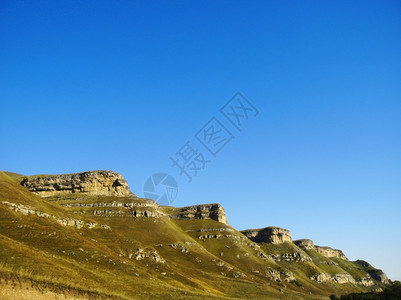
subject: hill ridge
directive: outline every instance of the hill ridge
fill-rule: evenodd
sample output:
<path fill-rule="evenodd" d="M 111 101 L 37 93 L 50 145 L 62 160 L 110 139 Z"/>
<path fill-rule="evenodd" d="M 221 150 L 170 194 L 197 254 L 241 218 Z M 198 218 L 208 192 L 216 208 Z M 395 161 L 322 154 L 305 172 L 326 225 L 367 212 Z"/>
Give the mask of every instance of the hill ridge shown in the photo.
<path fill-rule="evenodd" d="M 382 271 L 363 261 L 350 262 L 340 250 L 317 246 L 310 240 L 292 240 L 290 230 L 272 226 L 264 228 L 239 231 L 229 225 L 223 207 L 217 203 L 193 205 L 180 208 L 161 206 L 152 200 L 137 197 L 129 190 L 128 183 L 124 187 L 124 193 L 109 188 L 112 180 L 124 180 L 121 175 L 112 171 L 100 171 L 102 175 L 89 171 L 88 176 L 83 176 L 86 181 L 97 183 L 91 186 L 80 184 L 75 192 L 68 188 L 78 180 L 74 176 L 55 175 L 62 179 L 64 185 L 56 185 L 52 175 L 26 176 L 15 174 L 8 175 L 0 170 L 0 271 L 36 280 L 43 278 L 60 288 L 69 285 L 76 289 L 108 295 L 123 299 L 183 298 L 188 299 L 268 298 L 273 299 L 289 298 L 296 299 L 323 299 L 329 295 L 382 289 L 389 281 Z M 40 193 L 44 184 L 46 193 Z"/>

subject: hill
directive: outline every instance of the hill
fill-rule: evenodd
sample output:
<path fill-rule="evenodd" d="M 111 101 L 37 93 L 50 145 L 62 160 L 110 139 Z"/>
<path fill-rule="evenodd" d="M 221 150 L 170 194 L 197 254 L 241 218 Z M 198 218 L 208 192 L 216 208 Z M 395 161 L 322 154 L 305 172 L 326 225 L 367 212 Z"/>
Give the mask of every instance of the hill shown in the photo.
<path fill-rule="evenodd" d="M 0 299 L 46 299 L 50 295 L 55 298 L 94 299 L 303 299 L 328 299 L 329 295 L 339 295 L 382 290 L 389 282 L 385 274 L 364 261 L 350 262 L 340 250 L 317 246 L 310 240 L 292 241 L 290 230 L 275 227 L 238 231 L 230 226 L 226 218 L 224 209 L 217 203 L 203 204 L 180 208 L 160 206 L 151 199 L 140 198 L 130 191 L 127 183 L 120 174 L 110 171 L 91 171 L 74 174 L 25 176 L 0 171 Z"/>

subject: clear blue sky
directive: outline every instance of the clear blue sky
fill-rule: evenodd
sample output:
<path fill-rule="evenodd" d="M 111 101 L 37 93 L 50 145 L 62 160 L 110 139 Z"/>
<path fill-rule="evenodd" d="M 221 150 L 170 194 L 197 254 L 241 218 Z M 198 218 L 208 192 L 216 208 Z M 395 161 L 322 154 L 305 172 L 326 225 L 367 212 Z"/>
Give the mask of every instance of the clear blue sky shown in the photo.
<path fill-rule="evenodd" d="M 1 108 L 0 131 L 0 169 L 26 174 L 61 173 L 98 169 L 110 169 L 122 173 L 135 193 L 142 196 L 145 179 L 155 172 L 167 172 L 178 180 L 179 193 L 173 205 L 180 206 L 218 201 L 225 207 L 230 224 L 238 229 L 256 228 L 274 225 L 290 229 L 294 238 L 310 238 L 317 244 L 341 248 L 350 259 L 363 259 L 384 270 L 393 279 L 401 279 L 401 261 L 397 256 L 401 248 L 401 1 L 172 1 L 166 2 L 142 1 L 4 1 L 0 1 L 0 98 Z M 211 159 L 190 183 L 172 166 L 170 159 L 188 141 Z M 194 136 L 214 116 L 235 136 L 214 158 L 204 150 Z M 238 90 L 258 109 L 259 114 L 244 122 L 241 133 L 218 111 Z"/>

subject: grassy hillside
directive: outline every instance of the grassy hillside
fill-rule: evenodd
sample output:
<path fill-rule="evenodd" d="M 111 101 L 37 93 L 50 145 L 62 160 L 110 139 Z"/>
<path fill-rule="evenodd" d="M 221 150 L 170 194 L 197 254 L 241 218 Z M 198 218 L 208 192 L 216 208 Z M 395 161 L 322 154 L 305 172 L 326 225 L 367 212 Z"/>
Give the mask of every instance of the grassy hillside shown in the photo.
<path fill-rule="evenodd" d="M 377 281 L 375 287 L 364 287 L 357 284 L 329 282 L 322 284 L 309 279 L 316 273 L 323 272 L 331 276 L 347 272 L 358 279 L 367 274 L 361 266 L 341 259 L 329 259 L 312 250 L 306 252 L 290 242 L 279 245 L 254 243 L 230 226 L 210 219 L 173 219 L 168 215 L 176 209 L 169 207 L 159 207 L 150 200 L 133 197 L 91 196 L 83 194 L 60 195 L 56 197 L 40 198 L 20 185 L 22 175 L 0 172 L 0 280 L 4 299 L 14 291 L 16 295 L 22 289 L 36 293 L 36 298 L 47 292 L 57 295 L 74 295 L 79 298 L 130 299 L 303 299 L 326 299 L 329 294 L 343 294 L 351 292 L 369 291 L 380 285 Z M 276 260 L 285 253 L 301 253 L 306 261 L 294 261 Z"/>

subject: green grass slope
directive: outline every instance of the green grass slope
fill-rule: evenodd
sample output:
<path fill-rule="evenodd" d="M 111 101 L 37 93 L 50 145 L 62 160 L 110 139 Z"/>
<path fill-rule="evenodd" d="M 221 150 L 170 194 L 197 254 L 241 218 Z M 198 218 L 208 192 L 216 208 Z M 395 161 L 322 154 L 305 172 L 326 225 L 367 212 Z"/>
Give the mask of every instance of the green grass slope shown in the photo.
<path fill-rule="evenodd" d="M 36 196 L 20 185 L 23 175 L 0 172 L 0 285 L 5 286 L 1 278 L 18 278 L 24 282 L 34 282 L 38 286 L 51 286 L 53 290 L 65 295 L 72 291 L 83 298 L 148 299 L 326 299 L 328 295 L 372 290 L 371 288 L 353 284 L 317 283 L 309 278 L 317 273 L 322 272 L 332 275 L 347 272 L 361 279 L 366 273 L 362 267 L 347 261 L 326 258 L 312 251 L 304 251 L 292 243 L 277 245 L 254 243 L 230 226 L 210 219 L 171 219 L 168 214 L 175 208 L 158 206 L 150 200 L 133 197 L 90 196 L 82 194 L 59 195 L 55 197 L 43 198 Z M 301 253 L 305 261 L 276 260 L 278 256 L 287 253 Z"/>

